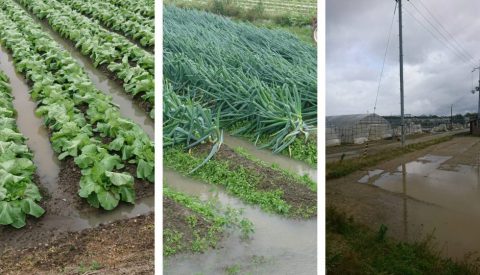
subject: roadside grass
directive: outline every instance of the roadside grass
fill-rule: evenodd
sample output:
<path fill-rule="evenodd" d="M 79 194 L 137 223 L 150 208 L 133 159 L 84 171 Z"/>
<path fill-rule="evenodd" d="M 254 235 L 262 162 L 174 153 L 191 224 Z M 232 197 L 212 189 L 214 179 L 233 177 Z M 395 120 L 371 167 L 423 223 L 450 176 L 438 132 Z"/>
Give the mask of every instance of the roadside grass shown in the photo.
<path fill-rule="evenodd" d="M 403 155 L 419 150 L 426 148 L 430 146 L 451 140 L 455 136 L 448 136 L 414 144 L 406 145 L 403 149 L 402 147 L 390 149 L 366 156 L 365 158 L 359 157 L 350 159 L 346 159 L 333 162 L 326 163 L 326 180 L 343 177 L 361 169 L 375 165 L 384 161 L 390 160 Z"/>
<path fill-rule="evenodd" d="M 164 256 L 169 256 L 184 252 L 189 252 L 200 253 L 206 251 L 209 247 L 216 248 L 226 228 L 237 228 L 241 230 L 242 235 L 242 239 L 247 239 L 254 231 L 253 223 L 246 219 L 242 218 L 242 214 L 240 210 L 227 207 L 223 209 L 213 201 L 204 202 L 196 197 L 190 196 L 176 191 L 165 185 L 163 189 L 164 199 L 164 217 L 163 242 Z M 172 202 L 178 204 L 176 207 Z M 165 199 L 170 202 L 165 203 Z"/>
<path fill-rule="evenodd" d="M 427 238 L 423 241 L 413 243 L 397 242 L 385 236 L 389 228 L 383 225 L 376 232 L 354 222 L 353 218 L 349 217 L 332 207 L 327 207 L 326 214 L 326 270 L 328 274 L 452 274 L 480 274 L 480 262 L 477 258 L 473 263 L 467 258 L 463 261 L 459 261 L 443 258 L 433 243 L 433 237 Z"/>
<path fill-rule="evenodd" d="M 266 12 L 265 9 L 264 4 L 259 4 L 249 8 L 243 7 L 231 0 L 209 0 L 208 2 L 204 2 L 180 0 L 165 0 L 164 3 L 176 6 L 182 8 L 202 10 L 220 15 L 226 16 L 239 21 L 247 21 L 259 27 L 262 27 L 270 29 L 280 29 L 291 33 L 295 35 L 301 40 L 312 45 L 316 45 L 313 39 L 311 26 L 315 13 L 313 12 L 308 15 L 292 12 L 283 11 L 271 12 Z"/>

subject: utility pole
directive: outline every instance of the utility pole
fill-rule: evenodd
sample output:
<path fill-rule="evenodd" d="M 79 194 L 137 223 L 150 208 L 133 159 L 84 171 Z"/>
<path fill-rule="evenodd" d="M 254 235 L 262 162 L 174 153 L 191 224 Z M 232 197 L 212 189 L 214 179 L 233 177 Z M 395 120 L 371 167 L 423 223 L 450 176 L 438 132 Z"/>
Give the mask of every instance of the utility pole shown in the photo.
<path fill-rule="evenodd" d="M 472 71 L 473 73 L 475 70 L 479 70 L 479 86 L 477 87 L 475 87 L 475 89 L 471 91 L 473 95 L 476 91 L 479 92 L 478 111 L 477 109 L 477 129 L 480 125 L 480 65 L 479 67 L 475 67 Z"/>
<path fill-rule="evenodd" d="M 404 114 L 404 93 L 403 72 L 403 50 L 402 23 L 402 0 L 395 0 L 398 2 L 399 10 L 399 49 L 400 71 L 400 92 L 401 114 L 401 144 L 403 148 L 405 145 L 405 135 Z"/>
<path fill-rule="evenodd" d="M 453 129 L 453 104 L 451 104 L 451 127 L 450 127 L 452 131 Z"/>

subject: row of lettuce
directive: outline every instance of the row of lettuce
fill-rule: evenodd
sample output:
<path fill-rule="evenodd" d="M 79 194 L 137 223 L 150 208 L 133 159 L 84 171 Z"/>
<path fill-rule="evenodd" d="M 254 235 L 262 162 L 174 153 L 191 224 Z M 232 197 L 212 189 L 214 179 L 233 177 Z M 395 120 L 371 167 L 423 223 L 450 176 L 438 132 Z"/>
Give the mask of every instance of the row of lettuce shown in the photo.
<path fill-rule="evenodd" d="M 106 2 L 102 2 L 91 0 L 60 0 L 60 2 L 64 3 L 76 10 L 89 17 L 97 20 L 104 26 L 118 32 L 145 47 L 154 48 L 154 20 L 150 18 L 139 15 L 131 10 L 130 8 L 118 7 L 113 4 Z"/>
<path fill-rule="evenodd" d="M 145 132 L 136 124 L 122 117 L 110 98 L 97 89 L 80 66 L 67 51 L 63 50 L 55 41 L 42 31 L 41 27 L 13 0 L 0 0 L 0 9 L 0 43 L 11 52 L 16 70 L 24 75 L 31 84 L 30 96 L 38 103 L 36 114 L 42 117 L 50 132 L 50 141 L 60 160 L 71 157 L 81 172 L 78 194 L 85 199 L 94 207 L 110 210 L 115 208 L 121 200 L 130 203 L 135 203 L 134 177 L 154 182 L 154 144 Z M 136 165 L 136 173 L 132 175 L 124 170 L 126 165 Z"/>
<path fill-rule="evenodd" d="M 20 228 L 25 226 L 26 215 L 31 215 L 38 218 L 45 213 L 44 209 L 37 204 L 42 198 L 38 188 L 35 184 L 33 178 L 36 168 L 32 160 L 33 155 L 28 148 L 25 142 L 26 138 L 18 131 L 15 118 L 16 112 L 13 106 L 13 98 L 8 78 L 4 73 L 0 71 L 0 225 L 10 225 L 16 228 Z"/>
<path fill-rule="evenodd" d="M 19 0 L 18 2 L 31 12 L 40 20 L 46 20 L 53 30 L 57 32 L 63 37 L 74 43 L 75 47 L 80 50 L 83 55 L 88 56 L 96 67 L 101 66 L 115 77 L 123 83 L 124 90 L 129 94 L 145 103 L 144 106 L 150 117 L 154 118 L 154 55 L 133 43 L 123 36 L 107 30 L 101 27 L 98 23 L 76 11 L 66 4 L 64 0 L 60 1 L 54 0 Z M 150 37 L 145 40 L 153 42 Z"/>
<path fill-rule="evenodd" d="M 316 49 L 300 41 L 292 35 L 285 32 L 258 28 L 249 24 L 235 22 L 227 18 L 200 11 L 182 9 L 167 5 L 164 9 L 163 56 L 164 75 L 167 98 L 171 90 L 187 102 L 196 102 L 204 109 L 215 115 L 213 119 L 218 119 L 223 128 L 233 129 L 231 133 L 251 137 L 255 142 L 262 141 L 262 147 L 269 147 L 276 153 L 287 150 L 299 139 L 306 141 L 316 129 L 317 121 L 316 62 Z M 218 130 L 205 124 L 218 124 L 214 122 L 206 122 L 203 116 L 199 123 L 190 123 L 190 127 L 187 131 L 188 141 L 202 140 L 208 136 L 206 130 L 211 129 L 213 137 Z M 168 138 L 172 134 L 168 131 L 163 136 Z M 168 110 L 168 100 L 163 110 Z M 180 144 L 184 139 L 176 139 Z"/>

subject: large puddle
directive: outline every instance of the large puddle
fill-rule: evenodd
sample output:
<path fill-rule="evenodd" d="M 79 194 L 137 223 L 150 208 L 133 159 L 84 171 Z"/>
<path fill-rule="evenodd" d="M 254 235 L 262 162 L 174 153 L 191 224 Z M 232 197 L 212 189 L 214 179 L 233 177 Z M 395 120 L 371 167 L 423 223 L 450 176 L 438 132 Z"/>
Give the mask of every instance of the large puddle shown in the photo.
<path fill-rule="evenodd" d="M 480 166 L 449 164 L 450 156 L 427 155 L 414 161 L 402 164 L 393 172 L 385 172 L 381 170 L 370 171 L 369 175 L 362 177 L 359 182 L 365 184 L 371 184 L 386 190 L 404 195 L 401 217 L 386 217 L 387 221 L 403 220 L 403 238 L 407 240 L 417 240 L 426 234 L 433 233 L 436 243 L 445 255 L 458 258 L 463 258 L 465 254 L 474 251 L 480 251 L 480 191 Z M 409 197 L 418 200 L 414 204 Z"/>
<path fill-rule="evenodd" d="M 316 274 L 317 244 L 317 223 L 315 219 L 305 221 L 288 219 L 261 211 L 259 208 L 244 204 L 239 200 L 226 194 L 221 188 L 199 182 L 183 176 L 171 170 L 164 169 L 164 182 L 176 190 L 199 197 L 203 200 L 212 199 L 217 199 L 221 204 L 244 209 L 244 216 L 254 223 L 255 231 L 251 240 L 242 241 L 237 234 L 232 234 L 226 237 L 219 245 L 220 249 L 211 249 L 201 254 L 187 254 L 179 255 L 166 259 L 164 270 L 165 274 L 225 274 L 228 267 L 237 267 L 241 270 L 240 274 Z"/>
<path fill-rule="evenodd" d="M 123 87 L 116 82 L 107 77 L 105 73 L 93 66 L 93 64 L 88 57 L 84 56 L 68 41 L 63 38 L 58 34 L 47 24 L 39 20 L 28 11 L 25 10 L 41 27 L 44 31 L 64 49 L 69 52 L 72 56 L 84 70 L 95 85 L 97 89 L 112 97 L 112 102 L 119 106 L 120 112 L 123 117 L 130 119 L 139 125 L 149 136 L 153 141 L 154 137 L 154 122 L 143 109 L 138 106 L 128 94 L 124 91 Z"/>
<path fill-rule="evenodd" d="M 224 133 L 224 143 L 231 148 L 235 148 L 240 147 L 246 150 L 250 154 L 259 159 L 270 164 L 275 163 L 281 168 L 296 174 L 301 175 L 307 175 L 315 182 L 317 182 L 317 170 L 306 163 L 301 161 L 295 160 L 286 156 L 279 154 L 273 154 L 270 150 L 264 149 L 259 149 L 251 142 L 244 139 L 232 136 L 228 134 Z"/>
<path fill-rule="evenodd" d="M 31 100 L 29 92 L 29 87 L 22 75 L 15 72 L 13 62 L 10 56 L 2 46 L 0 46 L 0 69 L 9 77 L 12 89 L 12 93 L 15 97 L 13 103 L 15 110 L 17 110 L 17 124 L 20 132 L 28 138 L 27 144 L 34 154 L 34 162 L 37 167 L 37 173 L 43 185 L 52 193 L 57 188 L 57 179 L 60 168 L 58 159 L 52 149 L 49 141 L 48 132 L 43 123 L 42 119 L 35 115 L 36 103 Z"/>

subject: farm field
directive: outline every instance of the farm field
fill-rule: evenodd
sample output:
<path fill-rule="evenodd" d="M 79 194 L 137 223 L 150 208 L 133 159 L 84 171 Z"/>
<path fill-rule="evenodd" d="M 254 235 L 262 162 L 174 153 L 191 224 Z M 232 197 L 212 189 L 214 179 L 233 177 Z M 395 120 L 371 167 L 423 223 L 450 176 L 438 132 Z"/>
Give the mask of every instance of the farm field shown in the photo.
<path fill-rule="evenodd" d="M 317 97 L 316 84 L 316 49 L 287 32 L 255 27 L 251 24 L 235 22 L 228 18 L 196 10 L 186 10 L 172 6 L 164 6 L 163 68 L 164 78 L 163 102 L 164 190 L 164 274 L 188 274 L 194 272 L 212 274 L 236 272 L 257 274 L 301 271 L 308 274 L 316 271 L 316 154 Z"/>
<path fill-rule="evenodd" d="M 153 105 L 154 90 L 153 75 L 154 63 L 153 54 L 149 49 L 155 41 L 148 33 L 139 33 L 134 23 L 123 25 L 129 29 L 111 29 L 111 21 L 100 22 L 92 19 L 108 15 L 98 6 L 98 13 L 76 12 L 73 1 L 23 1 L 1 0 L 0 5 L 0 125 L 0 147 L 2 152 L 0 160 L 0 273 L 19 272 L 31 272 L 35 273 L 56 272 L 84 273 L 90 270 L 106 272 L 126 272 L 134 267 L 141 271 L 153 271 L 154 148 Z M 129 12 L 119 13 L 115 20 L 142 19 L 148 24 L 153 18 L 153 13 L 129 8 Z M 122 2 L 104 1 L 116 9 L 125 9 Z M 103 243 L 103 247 L 92 254 L 87 247 Z M 116 247 L 117 254 L 101 253 Z M 135 258 L 137 251 L 142 251 L 143 258 Z M 28 254 L 23 263 L 15 260 Z M 39 251 L 42 245 L 51 249 Z M 75 250 L 75 257 L 67 256 Z M 129 237 L 135 229 L 135 238 Z M 147 1 L 153 9 L 153 2 Z M 62 244 L 71 242 L 70 246 Z"/>

